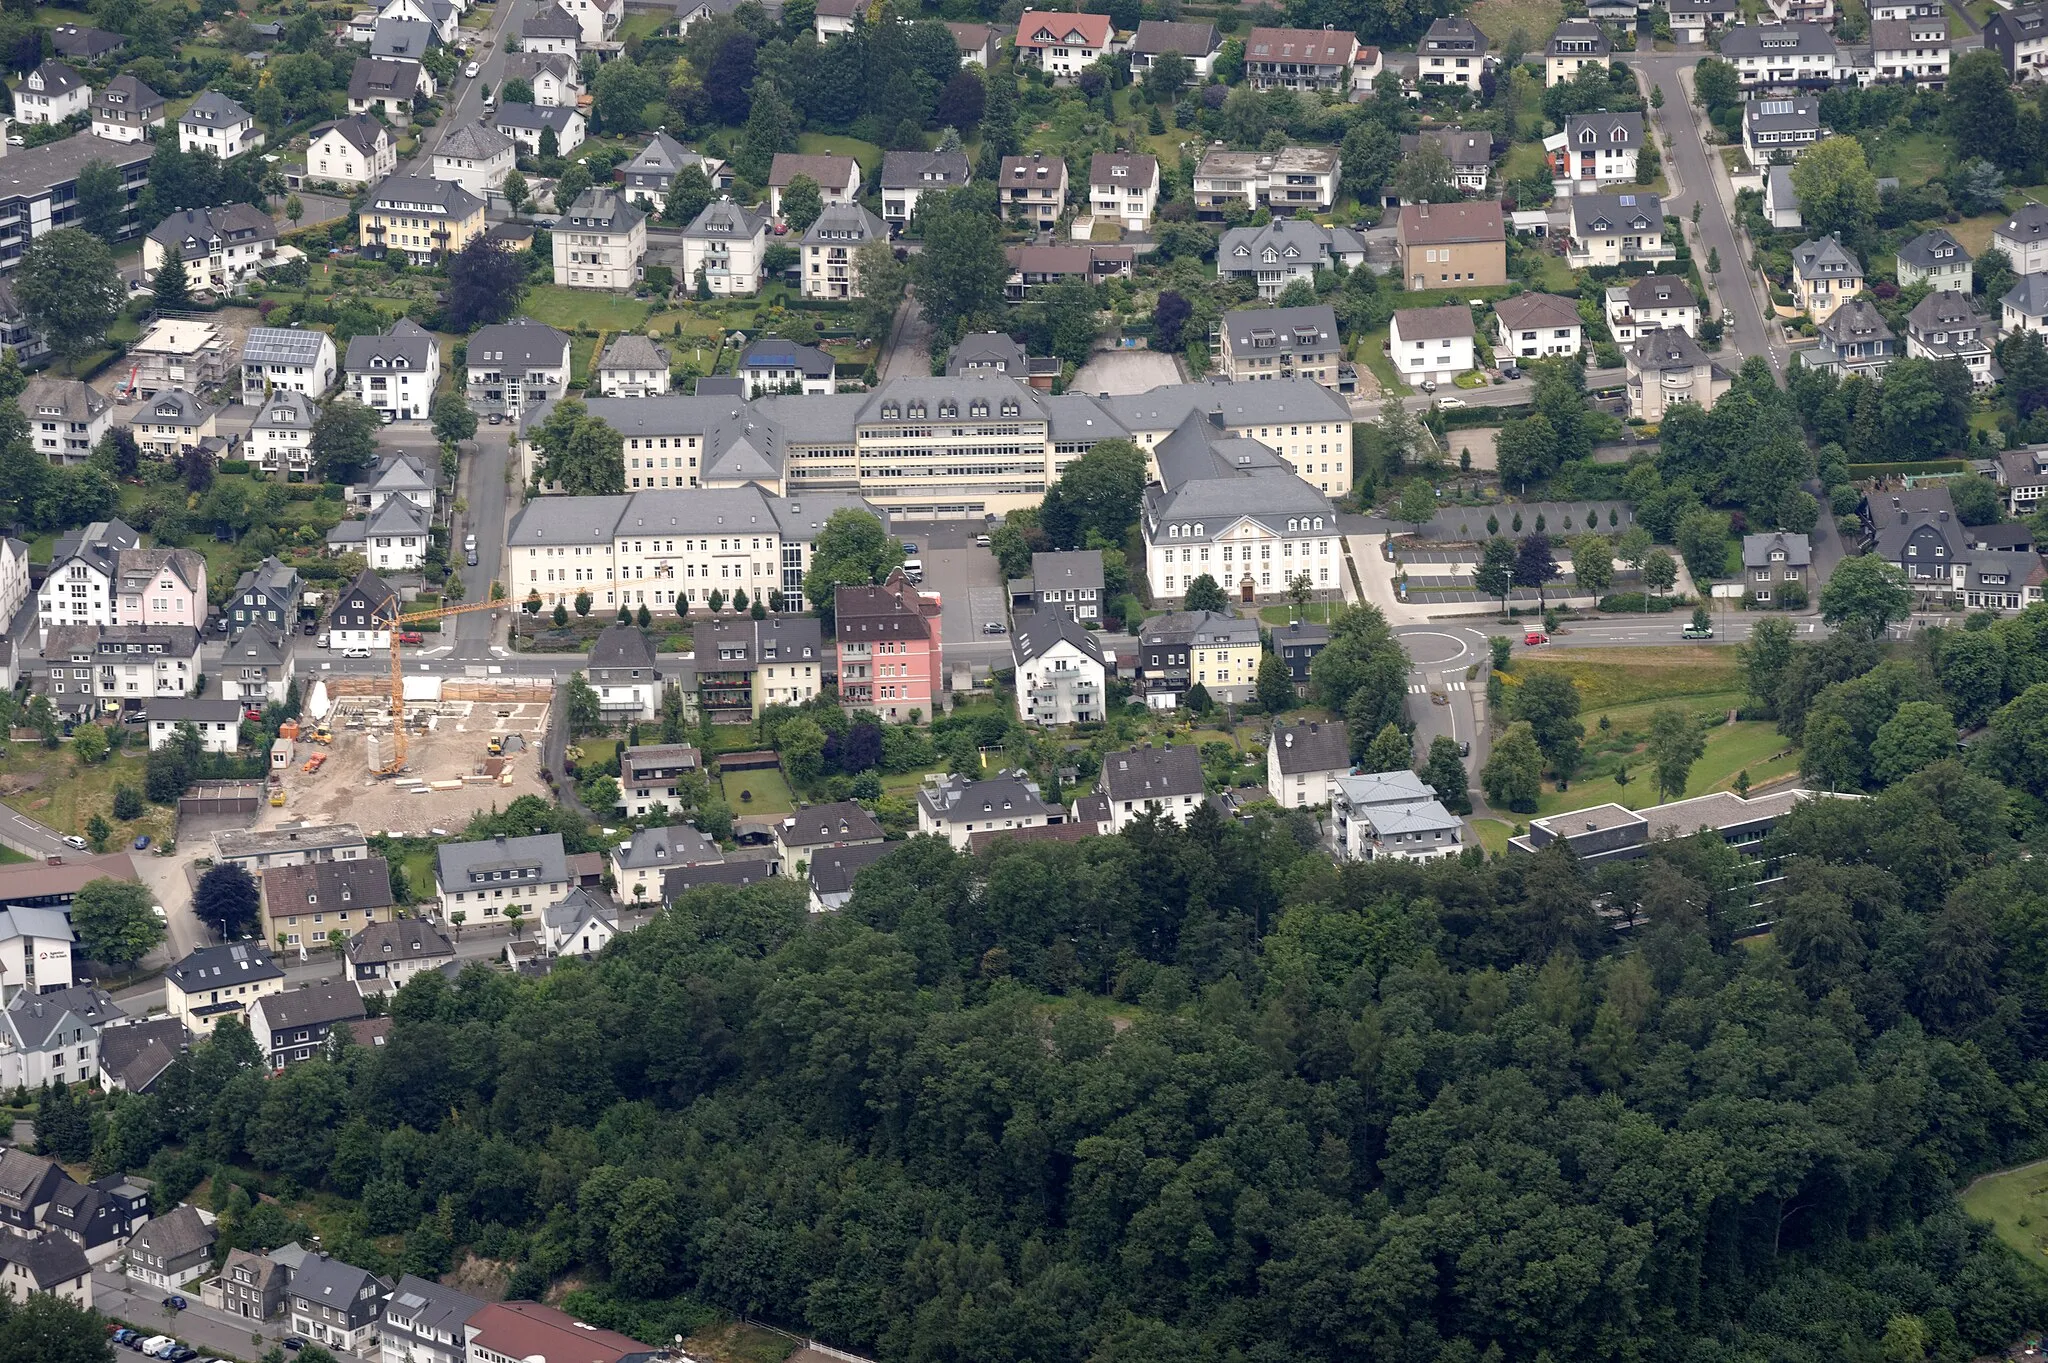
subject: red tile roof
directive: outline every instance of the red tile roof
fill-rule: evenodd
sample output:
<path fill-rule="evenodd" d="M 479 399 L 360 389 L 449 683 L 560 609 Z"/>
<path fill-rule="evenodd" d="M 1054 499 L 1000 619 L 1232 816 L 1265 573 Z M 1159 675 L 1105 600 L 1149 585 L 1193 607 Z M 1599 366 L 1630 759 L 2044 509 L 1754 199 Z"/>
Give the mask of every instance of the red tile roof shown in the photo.
<path fill-rule="evenodd" d="M 1107 15 L 1027 11 L 1020 18 L 1016 39 L 1017 47 L 1034 49 L 1050 46 L 1084 46 L 1091 49 L 1106 48 L 1115 30 Z"/>
<path fill-rule="evenodd" d="M 466 1322 L 472 1341 L 497 1354 L 517 1359 L 542 1358 L 548 1363 L 619 1363 L 623 1360 L 656 1352 L 655 1348 L 614 1332 L 586 1325 L 558 1310 L 528 1300 L 488 1304 Z"/>

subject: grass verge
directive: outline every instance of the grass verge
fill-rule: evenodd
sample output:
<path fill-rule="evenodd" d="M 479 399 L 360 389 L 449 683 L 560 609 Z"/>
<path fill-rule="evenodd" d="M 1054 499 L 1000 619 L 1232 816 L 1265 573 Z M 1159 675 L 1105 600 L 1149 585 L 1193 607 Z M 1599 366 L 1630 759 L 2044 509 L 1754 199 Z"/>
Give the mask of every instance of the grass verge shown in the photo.
<path fill-rule="evenodd" d="M 51 750 L 34 743 L 11 743 L 0 763 L 0 800 L 62 833 L 83 835 L 93 814 L 104 814 L 115 831 L 108 850 L 124 849 L 139 833 L 160 841 L 174 833 L 174 811 L 158 805 L 146 805 L 143 816 L 133 821 L 117 820 L 112 812 L 114 790 L 124 784 L 140 791 L 144 786 L 145 753 L 139 736 L 123 750 L 94 765 L 81 767 L 68 743 Z"/>
<path fill-rule="evenodd" d="M 1500 820 L 1485 818 L 1476 818 L 1471 821 L 1473 829 L 1485 851 L 1491 855 L 1505 855 L 1508 849 L 1508 842 L 1513 833 L 1513 826 Z"/>

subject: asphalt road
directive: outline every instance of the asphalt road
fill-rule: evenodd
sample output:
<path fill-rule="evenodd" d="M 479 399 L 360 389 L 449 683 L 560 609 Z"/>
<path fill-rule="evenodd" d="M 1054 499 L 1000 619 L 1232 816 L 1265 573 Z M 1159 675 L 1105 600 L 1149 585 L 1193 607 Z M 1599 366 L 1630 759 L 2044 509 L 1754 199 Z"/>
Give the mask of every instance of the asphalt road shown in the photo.
<path fill-rule="evenodd" d="M 431 175 L 431 153 L 452 130 L 476 121 L 484 112 L 480 87 L 488 85 L 495 94 L 501 84 L 505 61 L 504 34 L 517 31 L 514 23 L 539 12 L 539 4 L 498 0 L 489 24 L 482 30 L 463 29 L 458 37 L 475 45 L 473 58 L 480 63 L 479 76 L 473 79 L 457 74 L 449 84 L 454 93 L 443 101 L 443 113 L 434 127 L 422 131 L 414 156 L 400 167 L 406 174 Z M 485 45 L 486 35 L 493 40 Z"/>
<path fill-rule="evenodd" d="M 1528 404 L 1533 398 L 1534 380 L 1524 377 L 1481 389 L 1465 390 L 1443 387 L 1434 395 L 1414 393 L 1404 389 L 1403 405 L 1407 410 L 1419 414 L 1428 410 L 1432 405 L 1443 406 L 1448 402 L 1466 406 L 1519 406 Z M 1590 392 L 1608 388 L 1619 388 L 1626 383 L 1626 368 L 1606 369 L 1590 368 L 1585 373 L 1585 387 Z M 1377 411 L 1377 400 L 1368 399 L 1362 409 L 1354 402 L 1354 419 L 1370 420 Z"/>
<path fill-rule="evenodd" d="M 105 1316 L 136 1329 L 173 1336 L 204 1355 L 225 1355 L 238 1359 L 254 1359 L 290 1333 L 286 1319 L 263 1323 L 244 1319 L 200 1305 L 197 1280 L 177 1293 L 191 1303 L 184 1312 L 172 1311 L 160 1305 L 167 1291 L 136 1283 L 101 1266 L 93 1271 L 94 1306 Z M 117 1348 L 116 1358 L 140 1357 Z M 252 1341 L 252 1334 L 261 1336 L 261 1344 Z"/>
<path fill-rule="evenodd" d="M 509 509 L 507 477 L 511 425 L 481 425 L 474 440 L 466 443 L 460 458 L 458 490 L 466 509 L 456 516 L 451 530 L 450 557 L 461 577 L 468 601 L 488 600 L 491 584 L 501 580 Z M 453 618 L 454 658 L 476 660 L 504 656 L 504 649 L 492 649 L 505 627 L 498 612 L 473 612 Z M 476 534 L 479 563 L 468 567 L 463 548 L 466 534 Z"/>

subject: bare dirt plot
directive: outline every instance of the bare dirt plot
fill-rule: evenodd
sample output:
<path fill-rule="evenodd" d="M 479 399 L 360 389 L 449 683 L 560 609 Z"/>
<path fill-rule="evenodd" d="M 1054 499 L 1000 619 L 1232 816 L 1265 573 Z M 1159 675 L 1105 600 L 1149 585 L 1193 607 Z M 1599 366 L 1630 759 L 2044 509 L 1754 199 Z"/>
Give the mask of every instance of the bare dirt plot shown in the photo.
<path fill-rule="evenodd" d="M 1183 381 L 1172 354 L 1147 350 L 1096 351 L 1077 372 L 1069 391 L 1088 394 L 1132 395 L 1144 393 L 1156 387 L 1178 384 Z"/>
<path fill-rule="evenodd" d="M 389 760 L 392 738 L 381 700 L 344 697 L 331 718 L 335 741 L 321 770 L 308 775 L 302 769 L 305 756 L 320 749 L 301 744 L 301 759 L 286 775 L 287 805 L 283 810 L 265 809 L 268 817 L 352 822 L 369 832 L 420 833 L 433 828 L 459 830 L 475 811 L 504 806 L 525 793 L 553 798 L 538 776 L 540 744 L 547 724 L 547 705 L 536 702 L 449 701 L 409 703 L 408 716 L 425 717 L 426 729 L 409 728 L 406 771 L 398 778 L 378 778 L 370 768 Z M 487 782 L 478 777 L 492 736 L 520 739 L 508 756 L 505 779 Z"/>

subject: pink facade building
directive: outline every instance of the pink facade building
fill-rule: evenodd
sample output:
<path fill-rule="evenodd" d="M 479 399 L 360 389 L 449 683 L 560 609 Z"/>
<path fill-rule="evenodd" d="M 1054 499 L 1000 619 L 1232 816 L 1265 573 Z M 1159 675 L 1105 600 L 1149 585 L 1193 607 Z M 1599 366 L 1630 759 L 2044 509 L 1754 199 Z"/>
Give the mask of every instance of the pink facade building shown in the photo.
<path fill-rule="evenodd" d="M 127 625 L 204 627 L 209 606 L 207 565 L 203 555 L 187 548 L 122 549 L 117 557 L 118 601 L 114 622 Z"/>
<path fill-rule="evenodd" d="M 927 719 L 935 713 L 935 700 L 942 694 L 941 599 L 937 593 L 921 593 L 898 570 L 881 586 L 838 587 L 835 602 L 839 696 L 845 709 L 871 710 L 889 720 L 903 721 L 914 709 Z"/>

